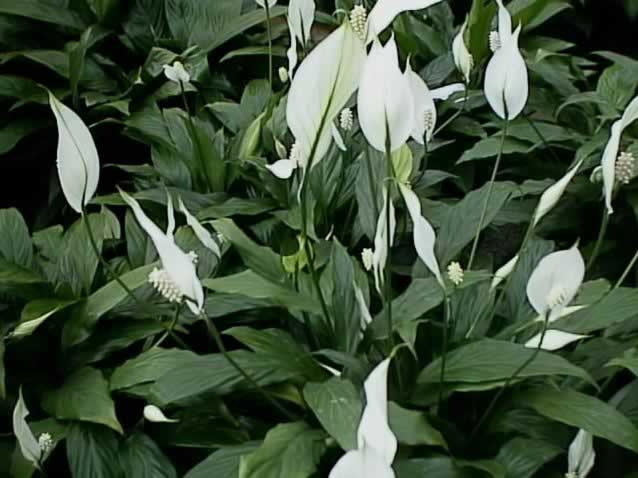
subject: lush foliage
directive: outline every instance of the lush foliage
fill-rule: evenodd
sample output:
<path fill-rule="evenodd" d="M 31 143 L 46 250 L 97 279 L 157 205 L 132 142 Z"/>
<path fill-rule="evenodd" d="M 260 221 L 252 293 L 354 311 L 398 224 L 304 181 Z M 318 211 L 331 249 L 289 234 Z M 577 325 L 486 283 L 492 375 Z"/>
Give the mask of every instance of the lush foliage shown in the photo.
<path fill-rule="evenodd" d="M 388 0 L 363 2 L 368 12 L 350 0 L 317 3 L 312 30 L 307 23 L 308 1 L 270 2 L 247 0 L 0 0 L 0 100 L 9 112 L 0 129 L 1 160 L 33 162 L 27 189 L 37 203 L 37 212 L 0 209 L 0 476 L 287 478 L 379 476 L 457 478 L 583 477 L 588 476 L 638 477 L 638 291 L 635 274 L 638 203 L 635 174 L 638 60 L 607 51 L 588 52 L 560 37 L 583 1 L 528 0 L 464 2 L 392 0 L 406 11 L 388 13 Z M 627 1 L 627 15 L 637 15 L 633 1 Z"/>

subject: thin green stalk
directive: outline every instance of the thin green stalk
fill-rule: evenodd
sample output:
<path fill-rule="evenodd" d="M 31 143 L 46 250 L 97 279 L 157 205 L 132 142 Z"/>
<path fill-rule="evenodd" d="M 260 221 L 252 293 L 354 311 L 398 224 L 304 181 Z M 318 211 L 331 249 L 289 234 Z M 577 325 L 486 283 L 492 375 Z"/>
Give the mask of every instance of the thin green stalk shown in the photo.
<path fill-rule="evenodd" d="M 637 251 L 623 272 L 621 276 L 615 284 L 612 290 L 614 290 L 621 286 L 635 265 L 638 260 L 638 251 Z"/>
<path fill-rule="evenodd" d="M 434 132 L 432 136 L 436 136 L 450 124 L 460 116 L 465 110 L 468 98 L 469 93 L 467 85 L 466 85 L 462 107 L 458 110 L 447 120 L 438 128 Z"/>
<path fill-rule="evenodd" d="M 182 306 L 182 304 L 177 304 L 175 308 L 175 312 L 172 320 L 168 328 L 152 348 L 158 348 L 168 336 L 172 334 L 176 325 L 178 321 Z"/>
<path fill-rule="evenodd" d="M 182 100 L 188 119 L 188 126 L 190 130 L 199 164 L 207 184 L 203 184 L 202 191 L 208 191 L 213 184 L 208 174 L 208 168 L 206 167 L 205 160 L 199 140 L 199 136 L 197 132 L 186 96 L 184 86 L 182 81 L 179 82 Z"/>
<path fill-rule="evenodd" d="M 549 319 L 549 311 L 545 315 L 543 322 L 543 327 L 538 345 L 532 354 L 506 381 L 504 385 L 493 398 L 488 407 L 473 430 L 470 436 L 470 442 L 473 440 L 493 411 L 498 401 L 511 384 L 537 357 L 540 353 L 545 336 L 548 329 Z"/>
<path fill-rule="evenodd" d="M 502 133 L 502 136 L 498 154 L 490 180 L 488 188 L 487 198 L 484 204 L 473 243 L 469 260 L 467 270 L 471 270 L 473 263 L 476 254 L 480 236 L 483 226 L 491 198 L 495 181 L 497 176 L 503 154 L 503 151 L 509 123 L 509 120 L 506 120 Z"/>
<path fill-rule="evenodd" d="M 589 259 L 587 263 L 586 269 L 590 270 L 595 263 L 598 257 L 608 228 L 609 220 L 609 213 L 606 207 L 603 205 L 603 216 L 602 218 L 598 236 L 592 254 Z"/>
<path fill-rule="evenodd" d="M 388 337 L 394 347 L 392 307 L 391 286 L 391 246 L 392 238 L 391 215 L 391 207 L 393 180 L 394 176 L 393 171 L 391 146 L 390 141 L 389 127 L 386 122 L 386 172 L 388 184 L 387 185 L 385 202 L 386 240 L 387 256 L 384 273 L 385 281 L 384 289 L 385 295 L 387 324 L 388 328 Z"/>
<path fill-rule="evenodd" d="M 449 330 L 451 310 L 450 298 L 444 290 L 445 298 L 444 318 L 442 351 L 441 360 L 441 364 L 439 380 L 438 407 L 439 415 L 442 415 L 443 393 L 445 378 L 445 373 L 449 342 Z"/>
<path fill-rule="evenodd" d="M 272 41 L 272 35 L 271 18 L 270 11 L 269 0 L 265 0 L 264 4 L 265 6 L 267 26 L 268 43 L 269 61 L 269 68 L 268 77 L 270 89 L 272 93 L 273 83 L 273 64 Z"/>
<path fill-rule="evenodd" d="M 200 317 L 204 320 L 208 331 L 222 354 L 228 362 L 246 381 L 260 393 L 264 399 L 283 414 L 288 419 L 295 422 L 298 418 L 281 405 L 254 380 L 237 362 L 230 354 L 223 343 L 220 333 L 213 321 L 208 318 L 203 312 Z"/>
<path fill-rule="evenodd" d="M 366 160 L 367 164 L 369 185 L 372 198 L 374 217 L 377 218 L 379 217 L 379 211 L 377 203 L 377 195 L 376 186 L 373 175 L 373 167 L 368 148 L 366 148 L 365 155 Z"/>

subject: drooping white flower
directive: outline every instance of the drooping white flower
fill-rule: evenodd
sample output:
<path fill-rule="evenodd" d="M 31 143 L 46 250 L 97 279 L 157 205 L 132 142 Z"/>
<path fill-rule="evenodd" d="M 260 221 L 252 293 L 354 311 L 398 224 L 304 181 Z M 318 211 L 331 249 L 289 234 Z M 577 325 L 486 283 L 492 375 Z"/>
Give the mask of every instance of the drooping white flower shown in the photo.
<path fill-rule="evenodd" d="M 176 419 L 170 419 L 165 416 L 161 409 L 154 405 L 146 405 L 143 410 L 143 415 L 145 419 L 151 422 L 156 423 L 176 423 L 180 421 Z"/>
<path fill-rule="evenodd" d="M 587 478 L 594 465 L 596 455 L 593 446 L 593 438 L 592 434 L 582 429 L 580 429 L 575 438 L 570 445 L 568 453 L 568 472 L 565 478 Z"/>
<path fill-rule="evenodd" d="M 272 164 L 267 164 L 265 167 L 273 173 L 277 178 L 284 179 L 289 179 L 292 175 L 295 169 L 299 168 L 300 162 L 300 150 L 297 142 L 295 142 L 290 150 L 289 158 L 279 160 Z"/>
<path fill-rule="evenodd" d="M 221 258 L 221 252 L 218 245 L 213 238 L 209 231 L 205 229 L 201 223 L 194 217 L 186 207 L 180 196 L 178 204 L 181 212 L 185 215 L 187 222 L 201 243 L 214 254 L 217 258 Z"/>
<path fill-rule="evenodd" d="M 336 146 L 342 151 L 346 151 L 347 149 L 345 143 L 341 134 L 339 130 L 335 124 L 331 124 L 331 130 L 333 141 L 334 141 Z"/>
<path fill-rule="evenodd" d="M 388 423 L 387 378 L 390 359 L 386 359 L 375 368 L 365 381 L 366 406 L 362 415 L 357 434 L 357 449 L 348 452 L 338 461 L 329 474 L 329 478 L 394 478 L 395 474 L 392 468 L 392 463 L 395 457 L 398 445 L 397 440 Z"/>
<path fill-rule="evenodd" d="M 266 8 L 266 4 L 264 0 L 255 0 L 258 6 L 263 7 L 261 8 Z M 268 0 L 268 6 L 269 8 L 273 8 L 277 3 L 277 0 Z"/>
<path fill-rule="evenodd" d="M 314 0 L 290 0 L 288 12 L 289 20 L 289 25 L 299 41 L 305 47 L 308 43 L 310 39 L 312 26 L 314 22 L 316 8 Z"/>
<path fill-rule="evenodd" d="M 558 350 L 571 343 L 587 338 L 588 335 L 575 334 L 555 329 L 551 329 L 546 331 L 541 347 L 542 350 L 553 351 Z M 534 349 L 538 348 L 542 334 L 540 333 L 530 339 L 525 343 L 525 347 Z"/>
<path fill-rule="evenodd" d="M 496 0 L 498 4 L 499 46 L 494 53 L 487 66 L 485 77 L 485 95 L 494 112 L 503 119 L 513 120 L 522 112 L 527 102 L 529 91 L 529 83 L 527 67 L 518 46 L 519 37 L 521 30 L 520 24 L 513 34 L 511 17 L 501 0 Z"/>
<path fill-rule="evenodd" d="M 536 226 L 541 219 L 558 203 L 565 191 L 568 185 L 576 174 L 583 162 L 583 160 L 581 160 L 564 176 L 554 184 L 545 190 L 541 197 L 535 212 L 533 222 L 533 226 Z"/>
<path fill-rule="evenodd" d="M 464 278 L 464 272 L 462 267 L 459 262 L 454 261 L 449 264 L 447 269 L 447 273 L 450 280 L 454 285 L 458 286 L 463 282 Z"/>
<path fill-rule="evenodd" d="M 368 43 L 372 41 L 378 35 L 389 26 L 392 22 L 399 14 L 407 11 L 422 10 L 441 2 L 443 0 L 378 0 L 368 16 L 368 22 L 367 33 Z"/>
<path fill-rule="evenodd" d="M 186 84 L 190 82 L 190 75 L 187 71 L 182 63 L 178 61 L 174 61 L 173 65 L 163 65 L 164 74 L 169 80 L 179 84 Z"/>
<path fill-rule="evenodd" d="M 411 86 L 407 76 L 402 73 L 399 66 L 399 61 L 396 43 L 393 35 L 384 47 L 376 38 L 362 70 L 358 94 L 358 117 L 361 128 L 368 142 L 378 151 L 386 152 L 386 140 L 391 152 L 396 150 L 406 143 L 413 129 L 414 123 L 414 103 Z"/>
<path fill-rule="evenodd" d="M 197 275 L 195 266 L 190 256 L 179 248 L 175 242 L 173 235 L 175 225 L 172 200 L 168 194 L 168 227 L 166 233 L 162 232 L 157 225 L 148 218 L 137 201 L 120 189 L 120 194 L 123 199 L 132 210 L 138 222 L 144 231 L 149 235 L 159 255 L 163 268 L 152 274 L 155 282 L 162 286 L 167 295 L 174 296 L 175 291 L 180 294 L 179 300 L 187 298 L 187 305 L 194 314 L 198 315 L 203 308 L 204 298 L 203 288 Z"/>
<path fill-rule="evenodd" d="M 500 283 L 510 275 L 516 266 L 519 259 L 519 255 L 517 255 L 511 259 L 504 265 L 495 272 L 491 285 L 491 290 L 495 289 Z"/>
<path fill-rule="evenodd" d="M 345 108 L 341 111 L 339 119 L 340 127 L 345 131 L 349 131 L 353 128 L 354 124 L 354 116 L 350 108 Z"/>
<path fill-rule="evenodd" d="M 81 214 L 83 209 L 90 201 L 96 192 L 99 179 L 100 167 L 97 150 L 91 134 L 87 126 L 77 114 L 59 101 L 53 94 L 49 91 L 49 103 L 56 119 L 58 134 L 57 159 L 57 167 L 61 187 L 65 197 L 71 208 Z"/>
<path fill-rule="evenodd" d="M 431 272 L 435 276 L 441 287 L 445 287 L 441 274 L 438 262 L 434 252 L 436 237 L 433 227 L 421 213 L 421 204 L 416 194 L 407 186 L 400 183 L 399 188 L 405 202 L 413 224 L 413 238 L 414 244 L 417 254 Z"/>
<path fill-rule="evenodd" d="M 388 228 L 387 216 L 389 207 L 390 225 L 390 230 L 389 247 L 393 246 L 396 226 L 396 220 L 394 204 L 390 198 L 389 205 L 387 199 L 388 196 L 386 187 L 384 187 L 382 192 L 384 202 L 378 218 L 374 242 L 374 250 L 372 258 L 372 266 L 375 282 L 375 286 L 377 291 L 382 295 L 382 288 L 384 281 L 384 275 L 385 267 L 389 253 L 387 236 Z"/>
<path fill-rule="evenodd" d="M 22 393 L 22 388 L 20 388 L 17 402 L 13 414 L 13 432 L 17 439 L 21 454 L 27 460 L 36 468 L 39 469 L 42 461 L 42 449 L 25 419 L 30 413 L 24 401 Z"/>
<path fill-rule="evenodd" d="M 575 244 L 572 248 L 551 253 L 543 258 L 532 273 L 527 284 L 527 296 L 530 303 L 538 314 L 548 318 L 560 314 L 565 307 L 571 302 L 576 295 L 583 281 L 585 270 L 584 260 Z"/>
<path fill-rule="evenodd" d="M 453 40 L 452 48 L 455 65 L 458 71 L 463 75 L 466 84 L 469 84 L 471 72 L 474 65 L 474 61 L 473 57 L 469 51 L 465 42 L 464 36 L 467 28 L 468 20 L 466 19 L 459 32 Z"/>

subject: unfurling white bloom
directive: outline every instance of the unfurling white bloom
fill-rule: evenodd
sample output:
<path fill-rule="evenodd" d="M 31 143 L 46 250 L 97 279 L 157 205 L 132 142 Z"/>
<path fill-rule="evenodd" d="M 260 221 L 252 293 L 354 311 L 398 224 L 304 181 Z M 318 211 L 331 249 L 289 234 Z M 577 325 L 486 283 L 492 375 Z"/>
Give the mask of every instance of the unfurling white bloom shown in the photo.
<path fill-rule="evenodd" d="M 411 86 L 407 76 L 402 73 L 399 67 L 398 51 L 393 35 L 384 47 L 376 38 L 362 70 L 358 94 L 358 117 L 361 128 L 369 144 L 379 151 L 386 152 L 386 142 L 391 152 L 396 150 L 406 143 L 411 134 L 414 124 L 414 101 Z"/>
<path fill-rule="evenodd" d="M 353 30 L 356 35 L 363 41 L 365 41 L 367 32 L 367 11 L 363 5 L 355 5 L 350 14 L 350 23 Z"/>
<path fill-rule="evenodd" d="M 176 419 L 170 419 L 165 416 L 161 409 L 154 405 L 148 405 L 144 407 L 143 414 L 145 419 L 151 422 L 156 423 L 176 423 L 180 421 Z"/>
<path fill-rule="evenodd" d="M 266 4 L 264 0 L 255 0 L 258 6 L 263 7 L 261 8 L 266 8 Z M 268 6 L 269 8 L 273 8 L 277 3 L 277 0 L 268 0 Z"/>
<path fill-rule="evenodd" d="M 354 282 L 353 286 L 354 288 L 356 301 L 358 306 L 361 318 L 361 322 L 360 326 L 363 333 L 372 321 L 372 317 L 370 313 L 369 309 L 364 297 L 363 293 L 359 287 Z"/>
<path fill-rule="evenodd" d="M 388 27 L 399 14 L 407 11 L 422 10 L 441 2 L 443 0 L 378 0 L 368 16 L 367 39 L 367 43 L 371 42 L 375 37 Z"/>
<path fill-rule="evenodd" d="M 433 227 L 421 213 L 421 204 L 416 194 L 407 186 L 403 184 L 399 184 L 400 191 L 404 199 L 413 223 L 413 241 L 418 256 L 424 263 L 428 269 L 436 278 L 440 285 L 444 288 L 444 284 L 437 259 L 434 252 L 436 237 Z"/>
<path fill-rule="evenodd" d="M 565 478 L 587 478 L 594 465 L 596 455 L 593 446 L 593 438 L 592 434 L 582 429 L 580 429 L 572 443 L 570 445 L 568 455 L 568 472 Z"/>
<path fill-rule="evenodd" d="M 170 65 L 163 65 L 164 73 L 169 80 L 179 84 L 185 84 L 190 82 L 190 74 L 186 70 L 183 64 L 179 61 L 175 61 L 172 66 Z"/>
<path fill-rule="evenodd" d="M 329 474 L 329 478 L 394 478 L 395 474 L 392 468 L 392 463 L 395 457 L 398 445 L 397 440 L 388 423 L 387 378 L 390 359 L 386 359 L 373 370 L 366 380 L 364 385 L 366 397 L 366 405 L 361 418 L 357 434 L 357 449 L 348 452 L 338 461 Z"/>
<path fill-rule="evenodd" d="M 51 434 L 45 432 L 41 434 L 38 438 L 38 444 L 41 450 L 43 456 L 47 457 L 53 449 L 55 444 Z"/>
<path fill-rule="evenodd" d="M 77 114 L 59 101 L 53 94 L 49 91 L 49 103 L 56 119 L 58 134 L 57 159 L 57 169 L 62 190 L 67 201 L 73 210 L 81 214 L 84 207 L 90 202 L 96 191 L 99 179 L 100 167 L 97 149 L 87 126 Z"/>
<path fill-rule="evenodd" d="M 33 434 L 26 420 L 26 418 L 30 413 L 24 401 L 22 393 L 22 388 L 20 388 L 18 397 L 13 414 L 13 432 L 17 439 L 20 451 L 23 457 L 31 463 L 35 467 L 39 470 L 42 460 L 42 450 L 38 441 Z"/>
<path fill-rule="evenodd" d="M 495 272 L 491 285 L 491 290 L 495 289 L 502 281 L 510 275 L 516 266 L 518 262 L 519 256 L 517 255 L 511 259 L 504 265 Z"/>
<path fill-rule="evenodd" d="M 370 271 L 371 269 L 372 271 L 374 254 L 371 248 L 364 248 L 361 255 L 362 256 L 362 260 L 365 270 Z"/>
<path fill-rule="evenodd" d="M 635 159 L 634 155 L 630 152 L 621 152 L 616 162 L 615 169 L 615 173 L 616 179 L 619 183 L 627 185 L 635 176 Z"/>
<path fill-rule="evenodd" d="M 469 84 L 470 80 L 471 71 L 474 65 L 474 60 L 466 45 L 464 37 L 468 22 L 467 18 L 456 37 L 454 38 L 452 46 L 453 54 L 455 65 L 458 70 L 463 76 L 466 84 Z"/>
<path fill-rule="evenodd" d="M 414 116 L 411 137 L 420 144 L 431 141 L 437 121 L 437 112 L 431 92 L 423 79 L 416 73 L 412 69 L 409 61 L 408 61 L 405 74 L 409 84 L 414 106 Z"/>
<path fill-rule="evenodd" d="M 454 261 L 448 265 L 447 272 L 449 278 L 452 283 L 457 286 L 463 282 L 464 278 L 464 272 L 462 267 L 459 262 Z"/>
<path fill-rule="evenodd" d="M 387 189 L 385 186 L 382 191 L 384 203 L 377 222 L 376 232 L 374 239 L 374 250 L 372 260 L 372 266 L 375 282 L 375 286 L 380 295 L 382 294 L 382 288 L 384 281 L 384 272 L 389 252 L 388 247 L 388 241 L 391 248 L 393 244 L 396 226 L 396 220 L 394 204 L 390 198 L 389 205 L 387 200 L 388 198 Z M 387 219 L 389 206 L 389 211 L 390 221 L 389 225 L 390 233 L 389 242 L 387 237 L 388 229 L 388 223 Z"/>
<path fill-rule="evenodd" d="M 120 194 L 123 199 L 132 210 L 138 222 L 142 228 L 150 237 L 157 251 L 161 261 L 162 269 L 151 272 L 149 279 L 165 298 L 175 298 L 175 294 L 179 294 L 180 299 L 186 296 L 188 306 L 195 315 L 199 314 L 203 308 L 204 298 L 203 288 L 197 275 L 195 266 L 190 256 L 179 248 L 175 242 L 173 234 L 175 225 L 173 206 L 171 198 L 168 194 L 168 227 L 166 233 L 162 232 L 157 225 L 148 218 L 137 201 L 120 189 Z"/>
<path fill-rule="evenodd" d="M 587 338 L 588 335 L 575 334 L 554 329 L 547 330 L 542 342 L 541 349 L 549 351 L 554 351 L 562 348 L 571 343 Z M 539 344 L 542 334 L 540 333 L 530 339 L 525 343 L 525 347 L 535 349 L 539 347 Z"/>
<path fill-rule="evenodd" d="M 527 296 L 530 303 L 536 312 L 549 320 L 553 317 L 560 314 L 576 295 L 583 281 L 585 270 L 584 260 L 575 244 L 572 248 L 552 253 L 543 258 L 532 273 L 527 284 Z"/>
<path fill-rule="evenodd" d="M 188 225 L 202 244 L 214 254 L 217 258 L 221 258 L 221 252 L 218 245 L 213 238 L 210 232 L 204 228 L 202 224 L 192 215 L 185 205 L 180 196 L 178 204 L 181 212 L 185 215 Z M 194 254 L 193 264 L 197 264 L 198 259 L 196 253 L 192 252 L 188 254 Z"/>
<path fill-rule="evenodd" d="M 513 120 L 522 112 L 527 102 L 529 91 L 529 83 L 527 67 L 518 46 L 519 36 L 522 30 L 520 25 L 512 34 L 512 20 L 510 15 L 501 0 L 496 0 L 498 4 L 499 45 L 491 45 L 497 48 L 487 66 L 485 77 L 485 95 L 494 112 L 503 119 Z M 491 44 L 496 42 L 490 41 Z"/>
<path fill-rule="evenodd" d="M 489 35 L 489 45 L 490 49 L 493 53 L 500 49 L 502 45 L 501 44 L 500 36 L 498 32 L 499 31 L 491 31 Z"/>
<path fill-rule="evenodd" d="M 282 83 L 287 83 L 289 80 L 289 75 L 288 70 L 284 67 L 283 66 L 278 69 L 278 74 L 279 78 Z"/>
<path fill-rule="evenodd" d="M 344 131 L 349 131 L 353 128 L 354 124 L 354 116 L 352 110 L 349 108 L 345 108 L 341 111 L 339 120 L 340 126 Z"/>
<path fill-rule="evenodd" d="M 626 109 L 622 117 L 613 124 L 611 128 L 611 135 L 603 153 L 601 162 L 603 178 L 605 201 L 609 214 L 613 214 L 612 200 L 612 196 L 616 181 L 616 162 L 619 155 L 620 143 L 623 131 L 638 118 L 638 96 L 631 101 Z"/>
<path fill-rule="evenodd" d="M 541 197 L 535 212 L 533 221 L 533 225 L 536 226 L 541 219 L 557 204 L 564 193 L 568 185 L 576 174 L 583 162 L 583 160 L 581 160 L 562 178 L 554 184 L 545 190 Z"/>
<path fill-rule="evenodd" d="M 290 0 L 288 11 L 289 24 L 296 37 L 303 46 L 307 45 L 310 39 L 311 31 L 314 21 L 316 8 L 314 0 Z"/>
<path fill-rule="evenodd" d="M 293 175 L 294 170 L 298 168 L 301 162 L 300 149 L 297 142 L 295 142 L 290 150 L 289 158 L 279 160 L 272 164 L 267 164 L 265 167 L 272 172 L 272 174 L 281 179 L 288 179 Z"/>

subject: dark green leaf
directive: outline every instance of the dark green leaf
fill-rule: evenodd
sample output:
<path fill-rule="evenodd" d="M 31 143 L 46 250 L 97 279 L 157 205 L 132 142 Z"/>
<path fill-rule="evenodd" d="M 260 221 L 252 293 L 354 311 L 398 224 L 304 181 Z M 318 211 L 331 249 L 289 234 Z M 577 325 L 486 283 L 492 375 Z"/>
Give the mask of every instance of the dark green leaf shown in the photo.
<path fill-rule="evenodd" d="M 429 423 L 424 413 L 405 409 L 393 402 L 390 402 L 388 411 L 389 415 L 389 423 L 399 442 L 406 445 L 413 446 L 425 445 L 430 446 L 439 446 L 447 449 L 447 444 L 442 434 Z"/>
<path fill-rule="evenodd" d="M 22 0 L 18 2 L 11 0 L 0 0 L 0 13 L 21 16 L 45 22 L 51 23 L 76 29 L 83 29 L 84 25 L 83 21 L 73 12 L 65 8 L 56 7 L 44 1 L 32 0 Z"/>
<path fill-rule="evenodd" d="M 67 438 L 67 456 L 72 477 L 77 478 L 118 478 L 122 476 L 118 458 L 118 445 L 116 435 L 109 429 L 98 425 L 76 422 L 70 426 Z"/>
<path fill-rule="evenodd" d="M 496 460 L 502 464 L 507 470 L 507 477 L 516 478 L 532 478 L 537 471 L 544 465 L 562 453 L 562 449 L 552 444 L 539 440 L 520 438 L 514 438 L 503 446 L 499 451 Z"/>
<path fill-rule="evenodd" d="M 250 442 L 241 445 L 222 448 L 213 453 L 206 459 L 187 473 L 184 478 L 237 478 L 239 471 L 239 465 L 241 456 L 246 455 L 252 452 L 257 448 L 259 444 L 254 442 Z"/>
<path fill-rule="evenodd" d="M 123 443 L 120 448 L 120 461 L 125 477 L 148 478 L 177 478 L 177 472 L 172 464 L 151 438 L 147 435 L 140 432 L 136 432 Z"/>

